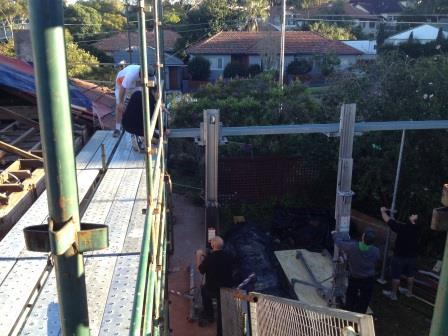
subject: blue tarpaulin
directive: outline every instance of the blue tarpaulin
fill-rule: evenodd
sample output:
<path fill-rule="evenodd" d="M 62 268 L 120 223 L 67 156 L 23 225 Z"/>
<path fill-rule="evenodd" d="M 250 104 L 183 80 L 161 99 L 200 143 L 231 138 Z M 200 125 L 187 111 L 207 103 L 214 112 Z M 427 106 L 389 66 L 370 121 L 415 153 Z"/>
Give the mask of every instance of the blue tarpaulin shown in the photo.
<path fill-rule="evenodd" d="M 32 66 L 26 63 L 15 60 L 12 62 L 8 62 L 7 65 L 3 63 L 4 57 L 0 58 L 0 87 L 4 87 L 12 91 L 17 91 L 34 96 L 36 96 L 36 90 L 34 74 L 32 72 Z M 78 107 L 89 110 L 92 110 L 92 102 L 75 86 L 69 83 L 69 88 L 72 107 Z"/>

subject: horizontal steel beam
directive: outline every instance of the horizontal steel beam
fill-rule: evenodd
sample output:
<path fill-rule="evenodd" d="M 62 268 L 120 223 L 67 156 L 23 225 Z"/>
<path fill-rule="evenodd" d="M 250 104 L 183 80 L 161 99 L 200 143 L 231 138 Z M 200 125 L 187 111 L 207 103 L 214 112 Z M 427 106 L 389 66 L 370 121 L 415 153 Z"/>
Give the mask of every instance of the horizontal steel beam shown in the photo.
<path fill-rule="evenodd" d="M 318 133 L 332 135 L 338 135 L 339 129 L 339 123 L 331 123 L 327 124 L 310 124 L 288 125 L 256 126 L 230 127 L 221 127 L 222 137 L 256 135 L 268 135 L 291 134 L 305 134 Z M 376 131 L 387 131 L 418 130 L 448 129 L 448 120 L 429 120 L 425 121 L 400 121 L 378 122 L 360 122 L 355 124 L 355 132 L 360 133 Z M 200 128 L 181 128 L 179 129 L 171 129 L 168 133 L 168 138 L 195 138 L 200 136 Z"/>

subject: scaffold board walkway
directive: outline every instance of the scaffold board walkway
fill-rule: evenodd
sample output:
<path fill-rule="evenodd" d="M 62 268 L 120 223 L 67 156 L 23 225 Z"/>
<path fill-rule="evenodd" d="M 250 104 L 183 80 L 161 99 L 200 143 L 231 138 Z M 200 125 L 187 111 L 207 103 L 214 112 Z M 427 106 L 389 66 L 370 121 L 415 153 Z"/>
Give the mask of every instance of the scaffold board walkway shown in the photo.
<path fill-rule="evenodd" d="M 120 138 L 113 138 L 111 131 L 97 131 L 76 158 L 79 195 L 80 203 L 88 203 L 80 208 L 87 208 L 82 218 L 83 222 L 109 225 L 110 245 L 107 250 L 98 251 L 86 256 L 86 270 L 89 295 L 89 308 L 92 332 L 97 335 L 100 327 L 107 329 L 107 322 L 101 325 L 101 316 L 110 314 L 110 308 L 104 313 L 111 283 L 114 287 L 125 283 L 123 293 L 129 294 L 128 300 L 132 299 L 135 280 L 130 275 L 132 271 L 138 269 L 140 241 L 144 216 L 141 211 L 145 206 L 145 189 L 143 169 L 144 163 L 143 155 L 132 150 L 130 136 L 126 134 Z M 23 230 L 26 226 L 45 223 L 48 215 L 47 197 L 45 191 L 0 243 L 0 299 L 2 303 L 0 307 L 0 335 L 19 334 L 45 335 L 60 334 L 57 298 L 54 273 L 47 254 L 27 251 L 24 244 Z M 107 170 L 92 199 L 92 193 L 101 175 L 100 169 L 103 163 L 101 144 L 105 146 L 106 162 L 123 168 Z M 109 308 L 120 303 L 114 295 L 108 299 Z M 114 269 L 121 270 L 114 276 Z M 37 315 L 41 320 L 35 321 Z M 132 311 L 132 301 L 129 307 Z"/>

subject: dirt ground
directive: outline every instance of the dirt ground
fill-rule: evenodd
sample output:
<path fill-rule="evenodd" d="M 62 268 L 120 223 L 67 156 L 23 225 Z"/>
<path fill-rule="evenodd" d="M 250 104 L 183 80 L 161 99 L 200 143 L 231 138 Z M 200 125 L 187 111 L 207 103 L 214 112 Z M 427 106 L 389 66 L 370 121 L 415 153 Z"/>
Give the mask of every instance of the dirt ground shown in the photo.
<path fill-rule="evenodd" d="M 414 298 L 408 298 L 403 295 L 399 297 L 398 301 L 391 301 L 382 295 L 382 290 L 387 288 L 378 284 L 375 288 L 371 303 L 371 307 L 374 313 L 375 332 L 377 336 L 425 336 L 429 335 L 432 313 L 432 307 Z"/>

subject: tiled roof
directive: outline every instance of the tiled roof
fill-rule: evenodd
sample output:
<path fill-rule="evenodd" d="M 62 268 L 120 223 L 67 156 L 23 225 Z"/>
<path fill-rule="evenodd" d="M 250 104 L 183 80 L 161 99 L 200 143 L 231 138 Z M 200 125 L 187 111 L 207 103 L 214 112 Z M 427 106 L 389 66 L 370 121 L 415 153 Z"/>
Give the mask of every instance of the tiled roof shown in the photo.
<path fill-rule="evenodd" d="M 217 54 L 221 55 L 226 54 L 262 54 L 268 52 L 272 52 L 272 49 L 280 50 L 280 32 L 221 32 L 208 39 L 198 43 L 187 50 L 188 54 Z M 358 55 L 363 53 L 339 41 L 331 40 L 325 38 L 315 33 L 307 31 L 287 31 L 285 37 L 285 54 L 293 55 L 304 54 L 304 55 L 317 54 Z"/>
<path fill-rule="evenodd" d="M 106 52 L 113 52 L 128 49 L 129 45 L 127 32 L 121 32 L 123 33 L 118 33 L 110 37 L 102 39 L 102 40 L 95 43 L 92 45 L 95 47 Z M 164 30 L 164 50 L 173 52 L 176 40 L 181 36 L 179 34 L 173 31 L 169 30 Z M 147 42 L 148 46 L 155 47 L 154 34 L 151 30 L 146 33 Z M 131 46 L 138 47 L 139 45 L 139 38 L 137 32 L 131 32 Z"/>
<path fill-rule="evenodd" d="M 399 13 L 403 11 L 403 9 L 400 4 L 398 0 L 352 0 L 349 2 L 355 6 L 360 6 L 367 10 L 371 14 L 380 14 L 395 13 Z"/>
<path fill-rule="evenodd" d="M 169 67 L 172 66 L 179 66 L 184 67 L 185 65 L 182 60 L 172 55 L 165 53 L 165 66 Z M 114 63 L 119 64 L 123 62 L 126 63 L 129 61 L 129 55 L 128 51 L 119 51 L 113 53 Z M 149 47 L 147 49 L 147 54 L 148 64 L 155 67 L 156 59 L 155 48 Z M 139 49 L 133 49 L 132 52 L 132 62 L 135 64 L 140 64 L 140 54 Z"/>

